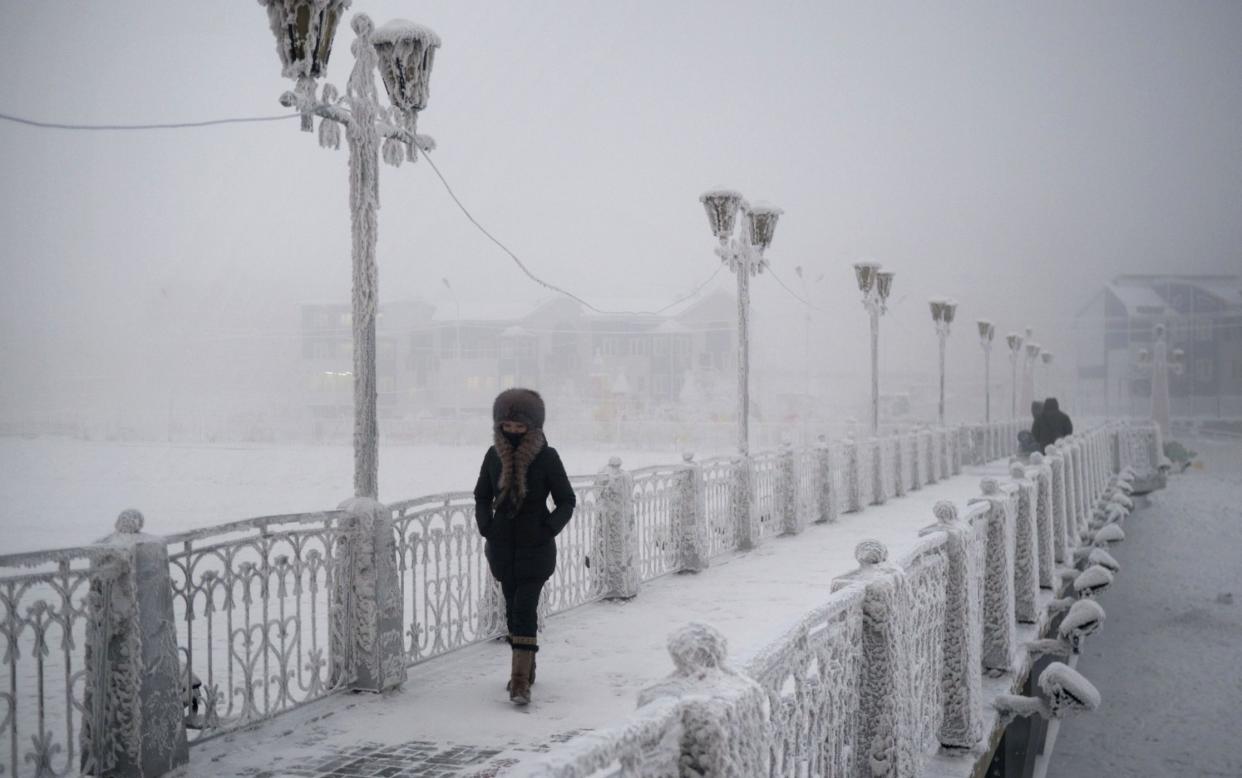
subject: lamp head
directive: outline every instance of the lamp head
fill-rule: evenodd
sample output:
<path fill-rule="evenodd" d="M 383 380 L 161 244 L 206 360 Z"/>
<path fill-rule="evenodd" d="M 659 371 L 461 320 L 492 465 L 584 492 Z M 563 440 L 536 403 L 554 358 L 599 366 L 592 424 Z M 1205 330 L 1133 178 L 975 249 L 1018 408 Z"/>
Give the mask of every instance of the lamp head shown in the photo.
<path fill-rule="evenodd" d="M 1050 364 L 1053 360 L 1053 352 L 1045 351 L 1040 354 L 1042 362 L 1046 365 Z"/>
<path fill-rule="evenodd" d="M 317 79 L 326 70 L 340 16 L 351 5 L 351 0 L 258 0 L 266 8 L 270 28 L 275 38 L 284 76 L 293 79 Z"/>
<path fill-rule="evenodd" d="M 762 252 L 769 247 L 774 237 L 774 232 L 779 218 L 783 212 L 781 209 L 767 205 L 758 205 L 748 209 L 746 214 L 751 244 Z"/>
<path fill-rule="evenodd" d="M 942 300 L 930 300 L 929 305 L 933 320 L 938 323 L 944 320 L 944 313 L 947 303 Z"/>
<path fill-rule="evenodd" d="M 944 303 L 943 317 L 946 324 L 952 324 L 954 320 L 958 302 L 949 300 Z"/>
<path fill-rule="evenodd" d="M 994 335 L 994 327 L 991 322 L 984 320 L 978 320 L 977 325 L 978 333 L 981 340 L 986 343 L 992 342 Z"/>
<path fill-rule="evenodd" d="M 877 271 L 876 276 L 877 290 L 882 302 L 886 302 L 891 293 L 892 285 L 895 274 L 893 271 Z"/>
<path fill-rule="evenodd" d="M 1023 345 L 1023 337 L 1015 332 L 1009 332 L 1006 337 L 1006 341 L 1009 348 L 1015 354 L 1021 350 Z"/>
<path fill-rule="evenodd" d="M 732 235 L 736 221 L 737 214 L 743 202 L 742 196 L 736 191 L 724 189 L 706 191 L 699 197 L 706 211 L 709 222 L 709 226 L 714 236 L 723 243 Z"/>
<path fill-rule="evenodd" d="M 404 19 L 393 19 L 372 32 L 371 40 L 377 54 L 379 70 L 391 102 L 406 116 L 410 116 L 424 109 L 429 98 L 429 85 L 436 50 L 442 45 L 439 36 L 429 28 Z"/>
<path fill-rule="evenodd" d="M 853 265 L 856 275 L 857 282 L 860 290 L 865 294 L 869 294 L 876 284 L 877 275 L 881 266 L 879 263 L 865 261 L 856 263 Z"/>

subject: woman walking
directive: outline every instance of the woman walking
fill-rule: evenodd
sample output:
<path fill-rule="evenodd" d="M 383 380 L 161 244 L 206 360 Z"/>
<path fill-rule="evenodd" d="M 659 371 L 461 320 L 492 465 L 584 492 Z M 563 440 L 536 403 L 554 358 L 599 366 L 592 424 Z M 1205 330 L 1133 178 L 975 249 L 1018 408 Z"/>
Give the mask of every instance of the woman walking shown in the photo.
<path fill-rule="evenodd" d="M 493 404 L 494 442 L 485 455 L 474 492 L 476 524 L 485 541 L 485 553 L 491 573 L 502 586 L 512 655 L 509 690 L 511 702 L 522 706 L 530 702 L 530 686 L 534 681 L 537 646 L 537 608 L 541 590 L 556 568 L 557 551 L 554 538 L 569 522 L 577 500 L 557 451 L 547 445 L 543 432 L 545 405 L 540 395 L 531 389 L 517 388 L 502 391 Z M 555 505 L 555 511 L 547 508 L 549 494 Z"/>

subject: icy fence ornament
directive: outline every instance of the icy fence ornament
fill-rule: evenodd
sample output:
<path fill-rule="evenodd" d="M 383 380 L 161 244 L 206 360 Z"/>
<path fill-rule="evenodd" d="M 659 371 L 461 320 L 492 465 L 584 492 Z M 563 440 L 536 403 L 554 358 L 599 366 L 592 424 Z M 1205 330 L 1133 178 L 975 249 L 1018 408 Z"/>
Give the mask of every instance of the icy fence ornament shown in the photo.
<path fill-rule="evenodd" d="M 1044 460 L 1043 455 L 1038 453 L 1031 454 L 1030 463 L 1035 472 L 1036 500 L 1035 506 L 1036 530 L 1038 541 L 1038 579 L 1041 588 L 1053 588 L 1055 584 L 1055 565 L 1054 520 L 1052 514 L 1052 469 Z"/>
<path fill-rule="evenodd" d="M 866 588 L 863 609 L 861 691 L 856 763 L 860 775 L 917 776 L 924 758 L 935 743 L 943 713 L 941 677 L 944 633 L 947 568 L 943 536 L 926 540 L 899 565 L 887 562 L 887 549 L 877 540 L 860 541 L 854 553 L 860 569 L 832 581 L 834 591 L 859 584 Z"/>
<path fill-rule="evenodd" d="M 633 501 L 633 477 L 622 470 L 620 457 L 613 457 L 600 477 L 600 495 L 604 541 L 604 596 L 608 599 L 628 599 L 637 595 L 640 578 L 638 536 L 635 525 Z"/>
<path fill-rule="evenodd" d="M 195 742 L 234 730 L 346 688 L 353 682 L 358 640 L 353 584 L 355 548 L 360 526 L 349 526 L 350 513 L 337 511 L 256 518 L 161 538 L 169 550 L 166 566 L 175 616 L 176 640 L 183 666 L 186 726 Z M 400 616 L 398 612 L 395 632 L 399 656 Z"/>
<path fill-rule="evenodd" d="M 1011 672 L 1015 608 L 1013 593 L 1014 567 L 1012 553 L 1014 533 L 1014 513 L 1016 509 L 1016 497 L 1003 493 L 995 479 L 985 478 L 981 483 L 983 498 L 971 498 L 970 504 L 983 503 L 988 505 L 988 512 L 978 515 L 976 520 L 986 522 L 987 533 L 984 581 L 983 613 L 984 635 L 982 663 L 984 669 L 994 673 Z"/>
<path fill-rule="evenodd" d="M 681 486 L 677 498 L 681 504 L 677 528 L 678 558 L 678 572 L 700 572 L 709 566 L 710 554 L 706 491 L 702 467 L 696 463 L 692 452 L 686 452 L 683 456 L 684 465 L 681 476 Z"/>
<path fill-rule="evenodd" d="M 850 587 L 832 594 L 826 603 L 810 612 L 800 622 L 761 651 L 746 667 L 747 674 L 758 682 L 767 696 L 766 759 L 762 775 L 852 775 L 855 767 L 860 690 L 857 681 L 862 659 L 862 612 L 865 590 L 861 587 Z"/>
<path fill-rule="evenodd" d="M 936 523 L 919 532 L 924 536 L 942 532 L 945 536 L 944 551 L 947 560 L 943 658 L 940 680 L 943 698 L 943 708 L 938 737 L 941 744 L 948 747 L 972 748 L 982 736 L 981 683 L 982 607 L 981 599 L 983 544 L 968 522 L 959 521 L 955 504 L 941 500 L 934 507 Z"/>
<path fill-rule="evenodd" d="M 1010 471 L 1015 489 L 1016 507 L 1014 530 L 1014 591 L 1016 620 L 1021 623 L 1035 623 L 1039 620 L 1036 603 L 1039 587 L 1038 556 L 1038 535 L 1035 514 L 1035 484 L 1026 478 L 1026 468 L 1015 462 Z"/>
<path fill-rule="evenodd" d="M 1004 723 L 1018 716 L 1040 715 L 1046 718 L 1061 718 L 1068 714 L 1095 710 L 1100 704 L 1100 694 L 1088 680 L 1071 668 L 1061 662 L 1052 662 L 1039 677 L 1038 685 L 1046 699 L 1013 695 L 999 695 L 994 704 Z"/>

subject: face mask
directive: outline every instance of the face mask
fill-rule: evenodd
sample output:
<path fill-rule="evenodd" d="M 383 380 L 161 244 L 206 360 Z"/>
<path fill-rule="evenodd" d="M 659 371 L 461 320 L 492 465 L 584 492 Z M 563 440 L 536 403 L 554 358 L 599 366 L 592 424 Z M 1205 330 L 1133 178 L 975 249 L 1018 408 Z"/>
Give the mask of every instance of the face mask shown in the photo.
<path fill-rule="evenodd" d="M 502 434 L 512 447 L 517 448 L 523 440 L 525 433 L 502 432 Z"/>

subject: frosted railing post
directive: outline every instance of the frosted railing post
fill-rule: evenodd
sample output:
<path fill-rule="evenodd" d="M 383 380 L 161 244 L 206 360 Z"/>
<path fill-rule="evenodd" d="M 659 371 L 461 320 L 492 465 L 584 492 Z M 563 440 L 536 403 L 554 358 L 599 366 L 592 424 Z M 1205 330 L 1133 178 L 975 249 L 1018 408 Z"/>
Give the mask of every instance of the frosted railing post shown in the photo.
<path fill-rule="evenodd" d="M 339 508 L 348 514 L 340 523 L 341 531 L 349 537 L 349 575 L 338 576 L 335 582 L 337 589 L 332 608 L 345 608 L 347 616 L 343 619 L 336 613 L 332 614 L 333 623 L 348 625 L 344 634 L 332 633 L 334 656 L 352 657 L 350 688 L 356 691 L 382 692 L 400 686 L 406 679 L 404 646 L 403 601 L 397 563 L 391 513 L 385 506 L 370 498 L 356 497 L 342 501 Z M 349 641 L 348 649 L 342 650 L 341 641 Z"/>
<path fill-rule="evenodd" d="M 1092 498 L 1089 492 L 1088 459 L 1088 448 L 1085 438 L 1075 435 L 1072 444 L 1076 450 L 1076 473 L 1077 491 L 1079 500 L 1080 532 L 1085 534 L 1089 529 L 1091 505 Z"/>
<path fill-rule="evenodd" d="M 961 473 L 962 465 L 962 452 L 965 447 L 964 442 L 964 437 L 969 434 L 962 425 L 951 429 L 949 434 L 950 456 L 950 466 L 951 475 L 957 475 Z"/>
<path fill-rule="evenodd" d="M 1041 588 L 1055 589 L 1055 562 L 1054 521 L 1052 504 L 1052 471 L 1041 453 L 1035 452 L 1030 456 L 1030 464 L 1038 471 L 1035 479 L 1036 489 L 1035 515 L 1038 544 L 1038 580 Z"/>
<path fill-rule="evenodd" d="M 846 440 L 845 445 L 846 462 L 845 479 L 847 494 L 847 512 L 855 512 L 862 509 L 861 478 L 859 447 L 858 442 L 852 438 Z"/>
<path fill-rule="evenodd" d="M 981 483 L 983 498 L 972 498 L 971 503 L 988 502 L 984 581 L 983 608 L 983 639 L 982 668 L 992 674 L 1011 671 L 1011 656 L 1015 618 L 1013 590 L 1013 562 L 1010 552 L 1013 537 L 1012 498 L 1002 493 L 996 480 L 992 478 L 984 478 Z"/>
<path fill-rule="evenodd" d="M 1077 486 L 1075 476 L 1076 453 L 1067 440 L 1061 440 L 1059 445 L 1064 461 L 1064 497 L 1066 513 L 1066 530 L 1069 544 L 1071 548 L 1080 544 L 1081 531 L 1077 495 Z"/>
<path fill-rule="evenodd" d="M 833 473 L 832 450 L 825 436 L 821 435 L 818 439 L 816 450 L 816 458 L 818 473 L 818 509 L 817 522 L 835 522 L 838 517 L 837 493 L 833 479 Z"/>
<path fill-rule="evenodd" d="M 1054 555 L 1055 562 L 1072 567 L 1072 557 L 1070 553 L 1069 532 L 1067 520 L 1065 482 L 1065 459 L 1059 447 L 1055 445 L 1048 449 L 1049 453 L 1047 457 L 1050 463 L 1052 474 L 1052 504 Z"/>
<path fill-rule="evenodd" d="M 805 521 L 799 510 L 795 453 L 790 443 L 784 442 L 778 454 L 778 477 L 776 486 L 781 520 L 782 534 L 799 534 L 804 527 Z"/>
<path fill-rule="evenodd" d="M 731 497 L 732 522 L 734 529 L 737 550 L 751 550 L 759 543 L 761 530 L 755 508 L 752 486 L 753 478 L 750 456 L 736 456 L 731 460 L 732 476 L 730 487 Z"/>
<path fill-rule="evenodd" d="M 685 452 L 683 456 L 683 478 L 679 496 L 678 518 L 679 522 L 679 571 L 697 573 L 709 567 L 708 521 L 706 506 L 706 493 L 701 466 L 695 462 L 693 452 Z"/>
<path fill-rule="evenodd" d="M 935 448 L 935 439 L 932 431 L 929 429 L 918 433 L 926 445 L 920 447 L 920 452 L 925 451 L 926 455 L 922 463 L 922 472 L 925 484 L 932 484 L 939 480 L 939 475 L 936 461 Z"/>
<path fill-rule="evenodd" d="M 906 485 L 904 475 L 903 461 L 904 449 L 902 437 L 897 433 L 889 439 L 889 443 L 893 448 L 894 456 L 892 465 L 893 469 L 894 494 L 897 498 L 906 495 Z"/>
<path fill-rule="evenodd" d="M 162 538 L 142 533 L 144 519 L 139 510 L 124 510 L 116 519 L 115 532 L 99 542 L 109 550 L 95 564 L 91 582 L 89 633 L 100 640 L 88 640 L 86 647 L 81 762 L 84 774 L 155 778 L 188 763 L 183 682 L 178 649 L 167 548 Z"/>
<path fill-rule="evenodd" d="M 918 491 L 926 481 L 926 471 L 921 457 L 920 434 L 918 431 L 909 432 L 911 448 L 911 460 L 910 465 L 912 474 L 911 481 L 911 491 Z"/>
<path fill-rule="evenodd" d="M 1020 623 L 1037 623 L 1038 613 L 1036 603 L 1039 587 L 1038 554 L 1038 538 L 1035 513 L 1035 484 L 1026 477 L 1026 469 L 1019 463 L 1012 463 L 1010 471 L 1016 490 L 1016 510 L 1014 554 L 1014 584 L 1015 618 Z"/>
<path fill-rule="evenodd" d="M 711 776 L 755 776 L 767 774 L 767 722 L 765 714 L 766 693 L 760 685 L 728 664 L 726 639 L 709 625 L 693 622 L 674 631 L 668 638 L 668 648 L 675 670 L 663 680 L 642 690 L 638 696 L 639 707 L 664 699 L 675 699 L 680 706 L 682 718 L 681 763 L 682 775 Z"/>
<path fill-rule="evenodd" d="M 623 470 L 620 457 L 612 457 L 601 477 L 602 481 L 599 495 L 602 524 L 605 538 L 604 549 L 604 581 L 605 599 L 629 599 L 637 596 L 640 580 L 638 536 L 633 505 L 633 477 Z"/>
<path fill-rule="evenodd" d="M 921 757 L 913 746 L 912 720 L 908 709 L 911 703 L 908 698 L 913 681 L 908 638 L 904 628 L 905 574 L 900 567 L 887 561 L 887 547 L 878 540 L 863 540 L 857 544 L 854 554 L 860 568 L 832 581 L 832 591 L 855 585 L 864 585 L 862 660 L 855 763 L 862 768 L 860 776 L 912 776 L 918 772 Z"/>
<path fill-rule="evenodd" d="M 868 447 L 870 454 L 870 461 L 863 466 L 870 468 L 872 486 L 869 504 L 879 505 L 885 503 L 887 495 L 884 488 L 883 465 L 883 456 L 882 447 L 884 442 L 882 438 L 874 437 L 868 441 Z"/>
<path fill-rule="evenodd" d="M 938 448 L 940 452 L 940 478 L 943 480 L 948 479 L 952 473 L 952 445 L 951 438 L 952 434 L 950 429 L 941 427 L 936 433 L 938 440 Z"/>
<path fill-rule="evenodd" d="M 946 610 L 941 677 L 941 687 L 943 691 L 943 718 L 937 735 L 942 746 L 955 748 L 973 748 L 983 733 L 981 668 L 982 622 L 979 577 L 983 572 L 977 569 L 977 555 L 973 547 L 974 531 L 959 519 L 955 505 L 948 501 L 939 501 L 934 507 L 936 523 L 920 531 L 921 536 L 943 531 L 947 539 L 944 547 L 947 561 Z"/>

